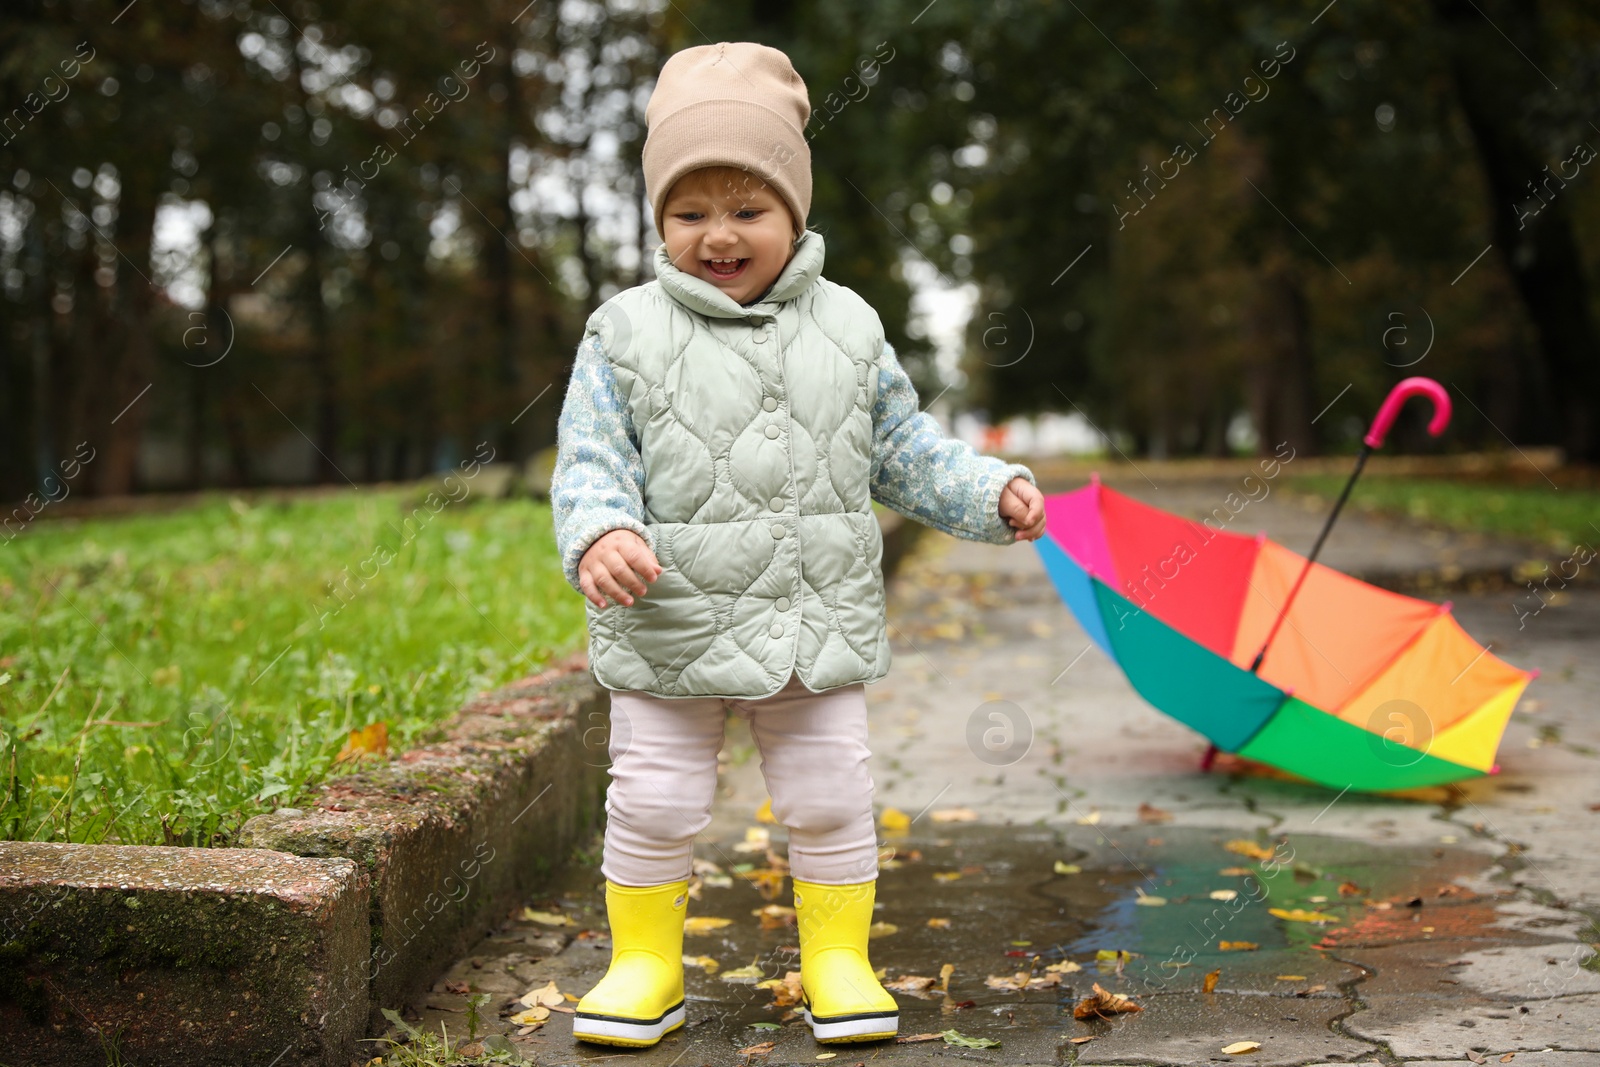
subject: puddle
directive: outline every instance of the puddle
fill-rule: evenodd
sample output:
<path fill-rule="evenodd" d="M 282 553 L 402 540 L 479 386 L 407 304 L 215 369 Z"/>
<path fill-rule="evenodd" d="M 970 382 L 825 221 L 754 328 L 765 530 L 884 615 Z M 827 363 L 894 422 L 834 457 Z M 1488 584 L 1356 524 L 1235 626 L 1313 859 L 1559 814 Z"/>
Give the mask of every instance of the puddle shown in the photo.
<path fill-rule="evenodd" d="M 1493 920 L 1492 905 L 1452 886 L 1457 876 L 1481 873 L 1493 861 L 1461 848 L 1401 849 L 1313 835 L 1258 839 L 1265 861 L 1227 849 L 1238 833 L 1166 826 L 1038 828 L 956 824 L 888 838 L 898 853 L 879 876 L 877 919 L 896 928 L 870 941 L 871 960 L 892 980 L 908 975 L 937 977 L 943 965 L 953 966 L 948 997 L 899 992 L 902 1035 L 957 1029 L 965 1036 L 1001 1038 L 1012 1055 L 1035 1043 L 1041 1056 L 1067 1037 L 1091 1032 L 1071 1017 L 1071 1008 L 1094 985 L 1143 998 L 1199 992 L 1206 972 L 1220 970 L 1217 993 L 1315 998 L 1337 1013 L 1346 984 L 1362 972 L 1327 949 L 1461 936 L 1465 926 Z M 686 967 L 689 1025 L 663 1045 L 667 1061 L 693 1050 L 722 1055 L 769 1040 L 809 1050 L 807 1028 L 760 983 L 799 968 L 793 920 L 762 923 L 758 913 L 769 904 L 792 905 L 790 883 L 769 901 L 736 868 L 767 866 L 763 854 L 734 852 L 732 841 L 700 844 L 696 855 L 734 876 L 730 887 L 703 885 L 688 914 L 732 920 L 709 934 L 685 936 L 684 955 L 716 960 L 716 971 Z M 556 928 L 518 921 L 477 947 L 478 967 L 454 972 L 479 988 L 499 990 L 556 981 L 561 990 L 579 996 L 603 975 L 608 958 L 601 876 L 593 867 L 569 868 L 536 908 L 564 913 L 574 925 Z M 569 1020 L 555 1017 L 542 1031 L 517 1039 L 528 1052 L 581 1062 L 607 1054 L 571 1043 Z M 1025 972 L 1037 976 L 1068 960 L 1055 985 L 1021 992 L 994 988 L 986 980 Z M 1270 909 L 1302 910 L 1332 917 L 1327 923 L 1285 920 Z M 502 995 L 484 1011 L 497 1030 L 513 1029 L 494 1013 L 515 1001 Z M 435 1010 L 453 1011 L 442 981 L 428 1003 Z M 727 971 L 758 968 L 759 976 L 727 981 Z M 1221 951 L 1223 941 L 1255 943 L 1255 950 Z M 509 973 L 510 984 L 484 984 L 484 977 Z M 1056 873 L 1057 862 L 1077 867 L 1077 873 Z M 1118 960 L 1097 958 L 1102 951 L 1127 953 Z"/>

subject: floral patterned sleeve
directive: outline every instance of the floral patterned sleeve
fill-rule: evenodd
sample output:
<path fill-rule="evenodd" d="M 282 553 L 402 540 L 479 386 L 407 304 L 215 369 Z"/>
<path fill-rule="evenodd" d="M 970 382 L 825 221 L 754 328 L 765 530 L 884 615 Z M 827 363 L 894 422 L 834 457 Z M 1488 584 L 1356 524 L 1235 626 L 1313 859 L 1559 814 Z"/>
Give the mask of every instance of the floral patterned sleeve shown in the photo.
<path fill-rule="evenodd" d="M 632 529 L 654 551 L 654 540 L 643 521 L 644 470 L 636 435 L 609 362 L 597 336 L 591 335 L 581 343 L 558 422 L 558 453 L 550 493 L 556 539 L 565 576 L 574 589 L 582 592 L 577 569 L 585 552 L 595 540 L 613 529 Z"/>
<path fill-rule="evenodd" d="M 935 417 L 920 410 L 916 391 L 887 341 L 878 364 L 878 391 L 873 411 L 874 433 L 871 478 L 872 498 L 896 511 L 933 528 L 963 539 L 1011 545 L 1016 532 L 998 512 L 999 494 L 1015 476 L 1037 484 L 1031 471 L 1025 466 L 980 454 L 966 442 L 945 436 Z"/>

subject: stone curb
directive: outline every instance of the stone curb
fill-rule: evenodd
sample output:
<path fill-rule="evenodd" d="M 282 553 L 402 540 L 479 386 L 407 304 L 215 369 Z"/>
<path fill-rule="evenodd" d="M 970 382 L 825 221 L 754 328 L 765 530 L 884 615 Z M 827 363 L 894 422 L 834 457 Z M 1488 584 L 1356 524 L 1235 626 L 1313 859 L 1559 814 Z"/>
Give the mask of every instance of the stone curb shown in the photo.
<path fill-rule="evenodd" d="M 108 1048 L 139 1064 L 219 1064 L 265 1067 L 269 1061 L 342 1067 L 357 1055 L 368 1021 L 364 985 L 370 881 L 349 859 L 307 860 L 266 850 L 0 842 L 0 1061 L 43 1067 L 124 1061 Z M 360 988 L 362 997 L 343 996 L 346 986 Z"/>
<path fill-rule="evenodd" d="M 371 878 L 369 987 L 351 994 L 370 993 L 369 1033 L 386 1029 L 381 1010 L 420 1002 L 437 974 L 529 897 L 599 822 L 606 783 L 608 698 L 589 673 L 585 656 L 578 654 L 542 673 L 475 698 L 443 724 L 445 740 L 403 752 L 393 761 L 326 782 L 308 810 L 284 809 L 248 820 L 239 843 L 309 857 L 344 857 L 355 861 Z"/>
<path fill-rule="evenodd" d="M 387 1029 L 381 1011 L 421 1001 L 434 977 L 525 900 L 599 823 L 604 798 L 608 699 L 579 653 L 539 674 L 474 698 L 441 725 L 442 739 L 320 785 L 304 810 L 284 809 L 247 820 L 236 848 L 214 849 L 0 842 L 0 1062 L 53 1066 L 107 1061 L 100 1036 L 117 1033 L 125 1061 L 145 1066 L 346 1067 L 382 1051 L 361 1041 Z"/>

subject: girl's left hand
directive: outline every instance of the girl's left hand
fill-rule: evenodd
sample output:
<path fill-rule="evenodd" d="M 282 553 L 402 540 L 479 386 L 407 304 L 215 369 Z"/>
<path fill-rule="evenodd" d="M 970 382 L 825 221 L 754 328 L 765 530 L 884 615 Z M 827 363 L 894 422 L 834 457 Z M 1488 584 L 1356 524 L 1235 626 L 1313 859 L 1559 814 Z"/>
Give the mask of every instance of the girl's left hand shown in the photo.
<path fill-rule="evenodd" d="M 1015 540 L 1035 540 L 1042 536 L 1046 524 L 1043 495 L 1037 487 L 1025 478 L 1019 476 L 1012 479 L 1001 492 L 998 508 L 999 513 L 1016 531 Z"/>

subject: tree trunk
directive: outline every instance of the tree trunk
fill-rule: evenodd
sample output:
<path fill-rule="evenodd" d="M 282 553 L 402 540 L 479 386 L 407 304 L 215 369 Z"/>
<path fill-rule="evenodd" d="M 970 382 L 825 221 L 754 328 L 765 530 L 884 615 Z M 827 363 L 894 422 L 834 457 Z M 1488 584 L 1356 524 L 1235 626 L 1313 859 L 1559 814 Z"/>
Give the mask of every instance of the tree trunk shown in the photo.
<path fill-rule="evenodd" d="M 1541 24 L 1536 11 L 1482 0 L 1485 11 L 1462 0 L 1434 0 L 1435 13 L 1445 32 L 1452 75 L 1466 122 L 1472 131 L 1490 197 L 1493 241 L 1533 324 L 1549 380 L 1556 384 L 1561 443 L 1572 461 L 1600 462 L 1600 361 L 1594 357 L 1600 340 L 1588 303 L 1588 284 L 1570 220 L 1570 196 L 1553 166 L 1549 173 L 1520 121 L 1521 95 L 1509 89 L 1537 76 L 1528 64 L 1542 65 Z M 1495 26 L 1510 31 L 1526 62 L 1510 48 Z"/>

